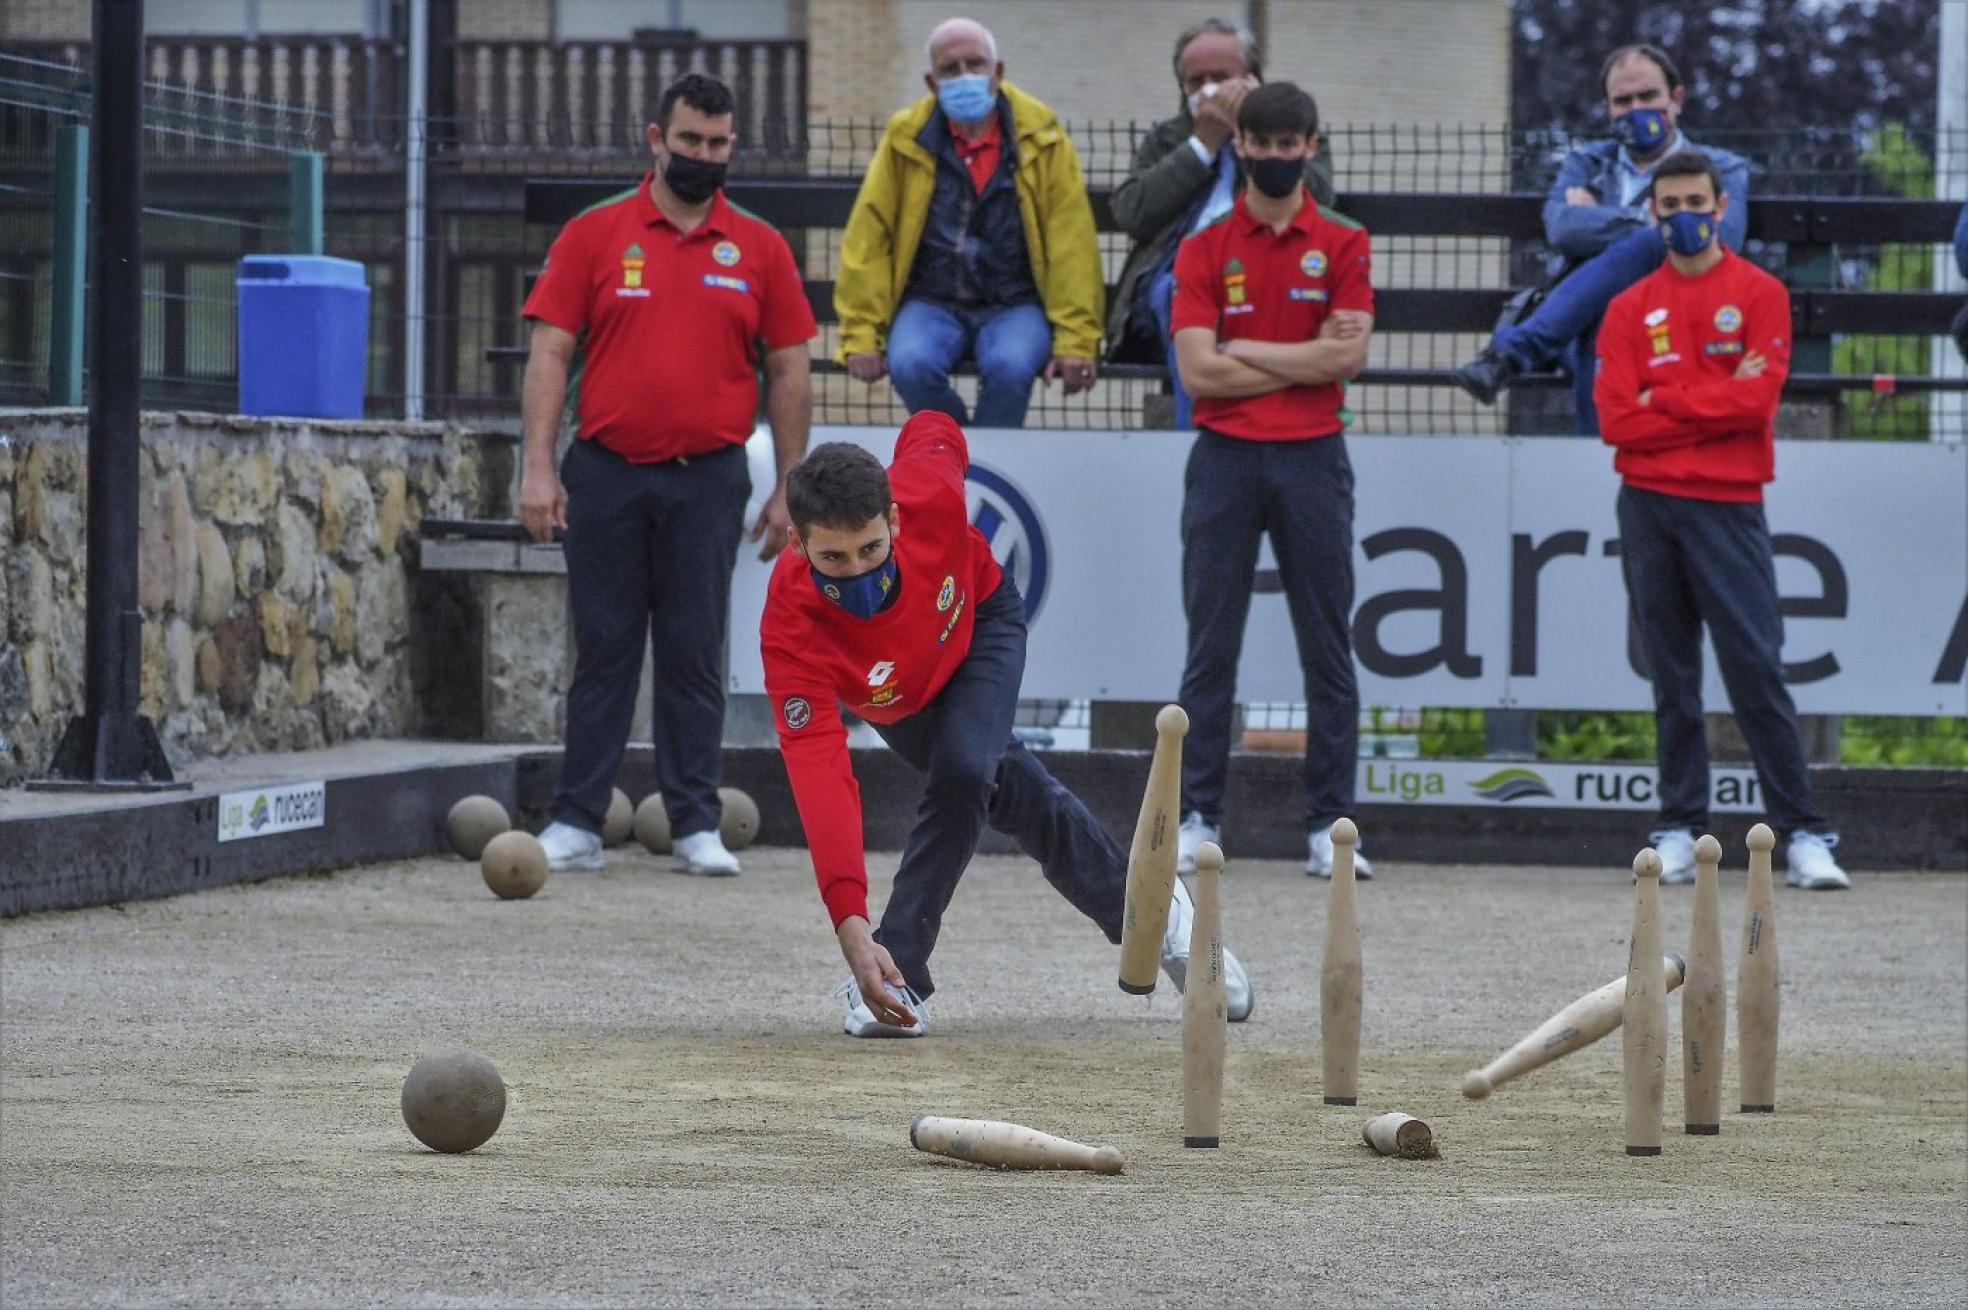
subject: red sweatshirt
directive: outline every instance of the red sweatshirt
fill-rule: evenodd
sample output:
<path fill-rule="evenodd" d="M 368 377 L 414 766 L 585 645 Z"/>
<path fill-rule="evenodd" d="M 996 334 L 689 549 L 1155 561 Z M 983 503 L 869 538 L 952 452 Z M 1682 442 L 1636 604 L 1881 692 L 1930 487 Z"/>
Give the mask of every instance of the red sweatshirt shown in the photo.
<path fill-rule="evenodd" d="M 791 550 L 782 553 L 770 578 L 761 626 L 765 685 L 775 709 L 780 743 L 823 899 L 835 926 L 848 916 L 867 916 L 867 888 L 860 803 L 837 701 L 870 722 L 891 723 L 923 709 L 942 691 L 968 653 L 977 604 L 998 587 L 1001 573 L 987 542 L 970 524 L 964 487 L 969 454 L 962 430 L 946 415 L 926 411 L 913 416 L 902 429 L 888 474 L 899 520 L 892 544 L 899 575 L 898 597 L 872 619 L 858 619 L 818 594 L 807 558 Z"/>
<path fill-rule="evenodd" d="M 1773 421 L 1789 366 L 1791 321 L 1788 292 L 1780 281 L 1726 249 L 1720 262 L 1699 276 L 1685 276 L 1668 263 L 1618 295 L 1609 305 L 1598 333 L 1599 369 L 1593 389 L 1603 440 L 1616 448 L 1615 467 L 1629 485 L 1645 490 L 1703 500 L 1758 502 L 1774 471 Z M 1769 363 L 1760 377 L 1738 380 L 1733 375 L 1748 353 L 1761 353 Z"/>

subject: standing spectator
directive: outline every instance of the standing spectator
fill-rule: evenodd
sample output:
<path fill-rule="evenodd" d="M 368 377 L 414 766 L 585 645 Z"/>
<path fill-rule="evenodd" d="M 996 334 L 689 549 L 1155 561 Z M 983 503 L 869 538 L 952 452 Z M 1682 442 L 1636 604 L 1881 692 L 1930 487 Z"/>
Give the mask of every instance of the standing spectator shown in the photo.
<path fill-rule="evenodd" d="M 1602 64 L 1601 89 L 1616 139 L 1585 144 L 1570 151 L 1543 206 L 1546 241 L 1569 265 L 1563 276 L 1525 320 L 1498 330 L 1488 348 L 1453 372 L 1455 384 L 1486 405 L 1519 375 L 1564 360 L 1571 371 L 1579 431 L 1587 436 L 1599 431 L 1593 405 L 1593 329 L 1614 295 L 1657 269 L 1666 250 L 1657 231 L 1647 220 L 1647 189 L 1657 164 L 1672 154 L 1695 146 L 1678 127 L 1686 92 L 1677 69 L 1664 50 L 1645 44 L 1616 48 Z M 1749 164 L 1727 150 L 1703 148 L 1719 172 L 1729 202 L 1720 237 L 1725 246 L 1739 251 L 1747 231 Z"/>
<path fill-rule="evenodd" d="M 1108 316 L 1108 358 L 1166 362 L 1176 398 L 1175 426 L 1186 430 L 1191 424 L 1191 400 L 1180 384 L 1169 326 L 1174 262 L 1179 241 L 1227 213 L 1246 178 L 1232 141 L 1243 96 L 1262 81 L 1259 52 L 1251 34 L 1213 17 L 1184 30 L 1176 39 L 1173 62 L 1179 95 L 1178 114 L 1155 125 L 1137 145 L 1128 177 L 1111 195 L 1111 211 L 1132 242 Z M 1315 201 L 1330 208 L 1335 199 L 1330 144 L 1323 141 L 1308 162 L 1304 179 Z"/>
<path fill-rule="evenodd" d="M 536 541 L 563 527 L 577 661 L 568 696 L 565 753 L 544 846 L 553 869 L 602 867 L 600 833 L 634 710 L 645 641 L 654 643 L 654 764 L 683 872 L 736 875 L 740 864 L 720 841 L 718 797 L 729 586 L 750 489 L 744 444 L 754 427 L 762 362 L 779 478 L 750 534 L 770 559 L 786 541 L 785 477 L 804 452 L 813 408 L 806 343 L 818 332 L 790 251 L 775 229 L 734 209 L 720 192 L 732 146 L 733 97 L 721 81 L 692 72 L 669 86 L 647 134 L 656 165 L 637 187 L 582 213 L 563 227 L 523 311 L 533 325 L 523 394 L 524 448 L 519 517 Z M 556 478 L 552 457 L 573 366 L 579 371 L 577 435 Z"/>
<path fill-rule="evenodd" d="M 1066 396 L 1088 389 L 1095 379 L 1104 291 L 1093 219 L 1075 147 L 1051 108 L 1005 81 L 993 34 L 969 19 L 951 19 L 934 29 L 927 44 L 929 95 L 892 116 L 871 162 L 845 230 L 835 294 L 841 357 L 853 377 L 872 385 L 886 373 L 910 411 L 938 410 L 969 426 L 1017 428 L 1024 424 L 1034 377 L 1061 378 Z M 949 383 L 953 367 L 974 357 L 980 380 L 974 416 Z"/>
<path fill-rule="evenodd" d="M 1613 300 L 1599 335 L 1596 399 L 1623 483 L 1617 502 L 1623 571 L 1655 694 L 1661 810 L 1652 841 L 1662 860 L 1662 882 L 1694 882 L 1695 834 L 1708 825 L 1710 788 L 1702 699 L 1702 629 L 1707 625 L 1734 714 L 1753 757 L 1775 828 L 1787 836 L 1787 884 L 1812 889 L 1847 889 L 1850 880 L 1830 854 L 1838 839 L 1815 806 L 1792 700 L 1782 681 L 1782 625 L 1762 488 L 1774 475 L 1773 422 L 1789 365 L 1791 316 L 1788 293 L 1780 282 L 1717 243 L 1730 207 L 1719 168 L 1703 154 L 1691 151 L 1670 156 L 1653 170 L 1649 209 L 1669 251 L 1663 265 Z"/>
<path fill-rule="evenodd" d="M 1303 783 L 1310 875 L 1332 876 L 1332 823 L 1353 809 L 1357 746 L 1358 697 L 1350 632 L 1353 591 L 1353 475 L 1344 442 L 1343 384 L 1364 368 L 1373 319 L 1369 238 L 1362 226 L 1316 204 L 1304 185 L 1304 170 L 1318 143 L 1318 114 L 1312 96 L 1282 81 L 1252 89 L 1239 105 L 1237 145 L 1250 180 L 1228 215 L 1184 241 L 1176 260 L 1172 323 L 1181 378 L 1194 397 L 1199 430 L 1187 465 L 1181 523 L 1188 654 L 1179 697 L 1192 722 L 1183 760 L 1184 819 L 1179 832 L 1178 865 L 1187 872 L 1201 843 L 1218 840 L 1239 661 L 1261 537 L 1270 535 L 1295 632 L 1309 712 Z M 1371 864 L 1358 857 L 1356 875 L 1370 878 Z"/>

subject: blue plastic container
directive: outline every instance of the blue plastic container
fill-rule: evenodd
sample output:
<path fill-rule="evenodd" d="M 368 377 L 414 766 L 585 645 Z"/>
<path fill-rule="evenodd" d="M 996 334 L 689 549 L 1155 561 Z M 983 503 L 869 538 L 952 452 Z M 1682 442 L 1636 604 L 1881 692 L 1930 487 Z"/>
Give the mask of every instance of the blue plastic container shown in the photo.
<path fill-rule="evenodd" d="M 239 413 L 245 414 L 357 419 L 363 416 L 370 294 L 361 262 L 317 255 L 262 255 L 241 259 L 237 272 Z"/>

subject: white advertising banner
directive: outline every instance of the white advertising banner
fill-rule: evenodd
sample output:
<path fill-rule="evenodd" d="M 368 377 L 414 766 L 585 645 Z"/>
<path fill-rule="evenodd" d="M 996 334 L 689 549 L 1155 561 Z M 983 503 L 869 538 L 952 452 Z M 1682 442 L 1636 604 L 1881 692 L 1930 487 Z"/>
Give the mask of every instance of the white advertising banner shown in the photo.
<path fill-rule="evenodd" d="M 223 842 L 261 837 L 299 830 L 324 827 L 325 823 L 325 782 L 313 781 L 224 794 L 219 797 L 216 840 Z"/>
<path fill-rule="evenodd" d="M 1508 764 L 1492 760 L 1417 760 L 1361 759 L 1356 770 L 1356 795 L 1362 803 L 1407 805 L 1504 806 L 1522 808 L 1604 809 L 1657 812 L 1657 771 L 1653 766 L 1609 763 L 1581 764 L 1554 763 Z M 1757 773 L 1751 768 L 1711 766 L 1710 813 L 1764 814 Z"/>
<path fill-rule="evenodd" d="M 1347 439 L 1356 478 L 1355 641 L 1363 704 L 1611 710 L 1651 708 L 1651 691 L 1631 659 L 1626 596 L 1620 569 L 1611 450 L 1593 439 L 1357 436 Z M 1956 444 L 1781 441 L 1767 503 L 1786 624 L 1785 666 L 1800 710 L 1809 713 L 1968 715 L 1968 447 Z M 983 431 L 972 432 L 971 515 L 1019 584 L 1033 619 L 1023 693 L 1027 698 L 1167 700 L 1176 696 L 1185 656 L 1178 525 L 1190 435 L 1175 432 Z M 1273 563 L 1266 547 L 1240 665 L 1238 699 L 1294 703 L 1305 699 L 1283 595 L 1261 581 Z M 732 599 L 731 690 L 763 690 L 756 634 L 768 568 L 741 550 Z M 816 428 L 812 441 L 852 440 L 889 459 L 895 433 L 872 427 Z M 754 483 L 770 478 L 767 438 L 754 438 Z M 1728 704 L 1709 651 L 1708 705 Z"/>

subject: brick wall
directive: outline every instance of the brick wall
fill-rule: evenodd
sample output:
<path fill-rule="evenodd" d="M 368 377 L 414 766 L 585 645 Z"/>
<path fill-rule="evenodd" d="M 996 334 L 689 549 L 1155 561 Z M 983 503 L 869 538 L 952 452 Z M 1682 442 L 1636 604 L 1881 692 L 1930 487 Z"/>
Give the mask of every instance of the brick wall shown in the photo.
<path fill-rule="evenodd" d="M 87 40 L 90 31 L 92 6 L 89 0 L 5 0 L 0 6 L 0 37 L 19 40 Z"/>
<path fill-rule="evenodd" d="M 548 40 L 552 33 L 553 0 L 469 0 L 458 5 L 459 37 L 471 39 L 512 38 Z"/>

